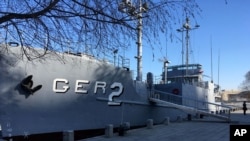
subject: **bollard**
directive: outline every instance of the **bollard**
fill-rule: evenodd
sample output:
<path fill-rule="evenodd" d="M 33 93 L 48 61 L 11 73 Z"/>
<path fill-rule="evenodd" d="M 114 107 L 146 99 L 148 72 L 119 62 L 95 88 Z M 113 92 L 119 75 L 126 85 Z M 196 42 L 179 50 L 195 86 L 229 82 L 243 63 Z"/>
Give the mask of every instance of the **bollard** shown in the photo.
<path fill-rule="evenodd" d="M 106 126 L 105 131 L 105 136 L 109 138 L 112 137 L 113 137 L 113 126 L 114 125 L 110 124 Z"/>
<path fill-rule="evenodd" d="M 70 130 L 66 131 L 64 131 L 63 134 L 63 141 L 74 141 L 74 131 Z"/>
<path fill-rule="evenodd" d="M 128 122 L 124 122 L 123 125 L 122 123 L 118 129 L 119 136 L 124 136 L 130 128 L 130 123 Z"/>
<path fill-rule="evenodd" d="M 200 114 L 200 118 L 203 119 L 204 115 L 202 114 Z"/>
<path fill-rule="evenodd" d="M 227 114 L 231 111 L 229 110 L 225 110 L 225 114 L 226 112 Z"/>
<path fill-rule="evenodd" d="M 152 129 L 153 127 L 153 119 L 148 119 L 147 122 L 147 129 Z"/>
<path fill-rule="evenodd" d="M 166 117 L 164 121 L 164 125 L 169 125 L 170 124 L 170 120 L 169 117 Z"/>
<path fill-rule="evenodd" d="M 177 122 L 182 122 L 182 117 L 181 116 L 177 116 Z"/>
<path fill-rule="evenodd" d="M 126 122 L 124 123 L 129 131 L 130 128 L 130 122 Z"/>
<path fill-rule="evenodd" d="M 199 119 L 200 117 L 200 113 L 196 113 L 195 118 Z"/>
<path fill-rule="evenodd" d="M 192 120 L 192 116 L 193 115 L 189 114 L 187 116 L 188 121 L 191 121 Z"/>

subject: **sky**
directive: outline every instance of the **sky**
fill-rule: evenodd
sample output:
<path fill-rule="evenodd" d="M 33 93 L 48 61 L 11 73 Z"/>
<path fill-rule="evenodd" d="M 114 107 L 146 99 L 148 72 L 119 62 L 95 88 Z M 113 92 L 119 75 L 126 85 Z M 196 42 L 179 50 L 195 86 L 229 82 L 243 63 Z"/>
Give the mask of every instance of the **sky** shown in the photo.
<path fill-rule="evenodd" d="M 210 77 L 203 77 L 207 80 L 211 80 L 212 75 L 213 81 L 221 86 L 221 89 L 228 90 L 237 90 L 245 78 L 244 76 L 250 69 L 250 22 L 250 7 L 249 9 L 250 1 L 248 0 L 196 0 L 196 1 L 202 10 L 201 14 L 196 16 L 196 21 L 190 21 L 190 24 L 194 26 L 196 23 L 200 25 L 199 29 L 193 30 L 190 34 L 190 49 L 192 53 L 189 54 L 189 62 L 202 64 L 204 73 L 203 74 Z M 152 51 L 152 49 L 146 47 L 145 43 L 143 43 L 143 62 L 142 64 L 143 78 L 145 81 L 147 72 L 152 72 L 156 76 L 160 76 L 162 71 L 163 63 L 158 60 L 167 56 L 167 59 L 172 63 L 169 65 L 178 65 L 182 63 L 181 47 L 182 47 L 181 42 L 172 42 L 166 37 L 162 37 L 162 44 L 166 49 L 161 51 L 157 50 Z M 130 58 L 130 65 L 132 70 L 134 70 L 134 76 L 136 76 L 136 61 L 133 56 L 136 56 L 136 49 L 130 49 L 130 50 L 126 57 Z M 181 39 L 181 32 L 179 35 Z M 210 52 L 212 47 L 212 53 Z M 210 60 L 212 55 L 212 61 Z M 154 58 L 152 54 L 154 54 Z"/>

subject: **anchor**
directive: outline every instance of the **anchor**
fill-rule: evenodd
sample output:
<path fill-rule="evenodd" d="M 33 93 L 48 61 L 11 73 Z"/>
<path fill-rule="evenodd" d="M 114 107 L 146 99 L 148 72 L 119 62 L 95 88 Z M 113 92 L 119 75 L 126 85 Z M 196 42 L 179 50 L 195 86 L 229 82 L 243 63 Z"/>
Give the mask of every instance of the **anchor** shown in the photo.
<path fill-rule="evenodd" d="M 38 85 L 34 87 L 33 86 L 33 80 L 32 79 L 33 75 L 30 75 L 28 76 L 21 81 L 21 88 L 29 94 L 25 96 L 27 97 L 26 98 L 29 96 L 34 94 L 34 93 L 42 88 L 42 85 Z"/>

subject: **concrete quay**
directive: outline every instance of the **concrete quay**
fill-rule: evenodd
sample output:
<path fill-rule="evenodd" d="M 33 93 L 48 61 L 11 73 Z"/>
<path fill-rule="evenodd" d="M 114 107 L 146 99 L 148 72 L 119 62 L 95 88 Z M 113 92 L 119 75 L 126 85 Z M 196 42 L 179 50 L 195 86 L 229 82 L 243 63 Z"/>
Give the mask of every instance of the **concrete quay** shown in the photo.
<path fill-rule="evenodd" d="M 80 141 L 118 141 L 116 140 L 123 141 L 136 141 L 140 140 L 147 141 L 184 141 L 229 141 L 230 135 L 229 136 L 230 129 L 230 125 L 233 124 L 233 125 L 238 124 L 250 125 L 250 111 L 247 111 L 247 115 L 243 115 L 243 110 L 238 110 L 240 111 L 235 111 L 231 113 L 231 121 L 230 123 L 220 120 L 208 117 L 201 119 L 195 120 L 197 119 L 192 119 L 192 121 L 172 122 L 167 125 L 161 124 L 163 125 L 156 125 L 150 129 L 146 127 L 144 128 L 130 130 L 123 136 L 119 136 L 116 132 L 112 137 L 108 137 L 104 135 L 91 138 L 84 139 Z"/>

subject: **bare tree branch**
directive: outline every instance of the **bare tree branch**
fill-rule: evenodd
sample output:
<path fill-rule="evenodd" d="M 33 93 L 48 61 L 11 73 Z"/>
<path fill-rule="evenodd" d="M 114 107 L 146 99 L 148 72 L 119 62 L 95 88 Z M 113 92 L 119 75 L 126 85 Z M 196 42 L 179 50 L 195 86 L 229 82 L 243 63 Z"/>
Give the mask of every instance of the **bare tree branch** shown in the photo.
<path fill-rule="evenodd" d="M 136 40 L 136 33 L 137 17 L 133 17 L 128 13 L 122 13 L 117 9 L 123 0 L 25 0 L 19 1 L 13 0 L 5 1 L 1 1 L 0 12 L 0 35 L 1 41 L 6 43 L 12 41 L 18 42 L 22 45 L 30 48 L 35 47 L 43 48 L 45 51 L 37 56 L 30 56 L 29 51 L 24 50 L 28 48 L 23 48 L 24 53 L 30 60 L 44 55 L 49 51 L 58 51 L 62 52 L 70 49 L 74 51 L 78 51 L 97 50 L 101 52 L 122 48 L 126 48 L 131 43 L 127 41 Z M 188 16 L 195 18 L 195 14 L 199 14 L 200 10 L 198 6 L 194 0 L 141 0 L 148 3 L 148 12 L 143 13 L 143 39 L 151 46 L 157 46 L 157 41 L 159 41 L 161 33 L 171 33 L 173 29 L 172 26 L 181 21 L 180 18 L 184 9 Z M 134 5 L 139 9 L 139 1 L 134 0 Z"/>
<path fill-rule="evenodd" d="M 33 13 L 34 12 L 27 13 L 21 14 L 23 13 L 11 13 L 13 12 L 8 13 L 4 13 L 5 15 L 0 18 L 0 24 L 1 24 L 8 21 L 15 19 L 22 19 L 37 18 L 39 16 L 43 15 L 52 9 L 59 1 L 60 0 L 52 0 L 49 4 L 48 6 L 41 10 Z M 32 12 L 33 11 L 32 8 L 33 7 L 29 7 L 29 10 L 30 8 Z M 28 3 L 26 0 L 25 2 L 28 4 Z"/>

